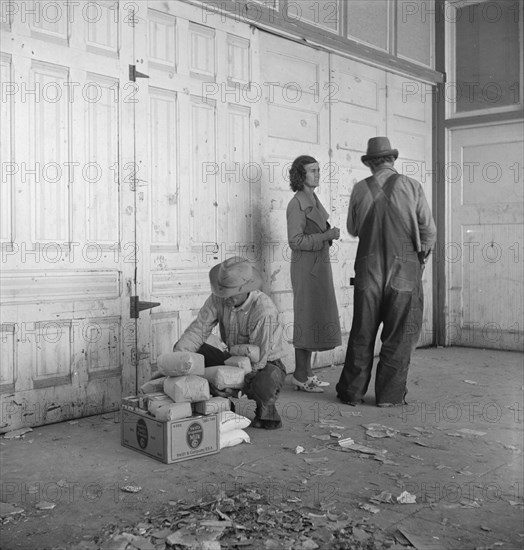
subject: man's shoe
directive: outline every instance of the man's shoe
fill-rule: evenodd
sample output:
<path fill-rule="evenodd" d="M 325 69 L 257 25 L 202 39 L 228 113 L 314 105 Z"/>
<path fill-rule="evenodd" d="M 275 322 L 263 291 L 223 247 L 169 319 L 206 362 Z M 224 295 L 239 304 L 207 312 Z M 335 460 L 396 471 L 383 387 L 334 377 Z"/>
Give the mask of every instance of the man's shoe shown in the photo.
<path fill-rule="evenodd" d="M 281 428 L 282 424 L 281 420 L 262 420 L 256 416 L 252 421 L 249 427 L 256 428 L 272 430 Z"/>
<path fill-rule="evenodd" d="M 263 423 L 261 419 L 257 417 L 255 417 L 251 422 L 251 423 L 249 427 L 256 428 L 264 428 Z"/>
<path fill-rule="evenodd" d="M 262 420 L 263 428 L 265 429 L 272 430 L 282 428 L 282 421 L 280 420 L 264 420 L 263 422 Z"/>
<path fill-rule="evenodd" d="M 337 395 L 338 398 L 343 404 L 352 406 L 356 406 L 364 403 L 364 399 L 356 400 L 358 401 L 353 401 L 347 400 L 343 398 L 339 395 Z"/>

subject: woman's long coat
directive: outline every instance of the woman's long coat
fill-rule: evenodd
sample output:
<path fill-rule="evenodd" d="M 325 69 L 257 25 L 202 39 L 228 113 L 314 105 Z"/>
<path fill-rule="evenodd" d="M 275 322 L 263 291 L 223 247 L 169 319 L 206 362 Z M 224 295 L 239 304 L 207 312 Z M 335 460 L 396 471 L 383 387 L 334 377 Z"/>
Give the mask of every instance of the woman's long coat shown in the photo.
<path fill-rule="evenodd" d="M 310 201 L 304 191 L 298 191 L 290 201 L 287 208 L 287 220 L 288 240 L 291 251 L 291 279 L 294 297 L 294 320 L 293 343 L 295 348 L 313 351 L 329 350 L 341 345 L 341 335 L 339 318 L 333 282 L 329 251 L 330 242 L 322 240 L 321 234 L 329 229 L 328 214 L 315 194 L 316 207 L 310 206 Z"/>

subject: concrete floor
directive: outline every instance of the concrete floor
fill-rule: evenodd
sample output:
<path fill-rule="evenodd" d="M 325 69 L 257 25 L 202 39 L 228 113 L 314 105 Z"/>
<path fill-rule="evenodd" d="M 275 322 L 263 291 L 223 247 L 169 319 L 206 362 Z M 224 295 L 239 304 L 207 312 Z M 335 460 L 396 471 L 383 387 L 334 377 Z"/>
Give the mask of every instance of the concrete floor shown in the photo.
<path fill-rule="evenodd" d="M 524 547 L 523 400 L 524 371 L 522 354 L 476 349 L 454 348 L 428 348 L 415 351 L 409 378 L 408 406 L 387 410 L 373 406 L 373 392 L 369 392 L 364 405 L 353 408 L 336 402 L 334 388 L 341 366 L 319 370 L 321 377 L 333 384 L 324 394 L 297 393 L 287 384 L 278 402 L 285 428 L 271 432 L 247 428 L 252 443 L 221 450 L 218 454 L 169 465 L 161 463 L 121 446 L 118 412 L 37 428 L 18 439 L 0 439 L 1 477 L 1 501 L 22 508 L 22 512 L 4 515 L 0 543 L 3 550 L 54 548 L 70 548 L 82 541 L 90 541 L 110 524 L 128 529 L 150 517 L 159 507 L 183 498 L 189 504 L 243 484 L 254 484 L 264 490 L 270 485 L 275 502 L 293 497 L 296 506 L 327 504 L 394 537 L 400 530 L 413 536 L 412 544 L 420 549 L 516 549 Z M 373 460 L 372 455 L 336 450 L 337 439 L 325 440 L 317 437 L 333 432 L 375 449 L 387 450 L 386 460 Z M 371 500 L 385 490 L 395 498 L 404 490 L 417 497 L 415 504 L 384 503 Z M 393 429 L 392 437 L 372 438 L 362 426 L 375 422 Z M 252 417 L 253 403 L 239 400 L 236 411 Z M 140 493 L 122 493 L 123 485 L 142 486 Z M 37 509 L 43 501 L 56 505 L 51 509 Z M 376 506 L 375 514 L 361 507 L 366 504 Z M 325 458 L 324 462 L 305 461 L 310 457 Z M 296 454 L 297 445 L 306 452 Z"/>

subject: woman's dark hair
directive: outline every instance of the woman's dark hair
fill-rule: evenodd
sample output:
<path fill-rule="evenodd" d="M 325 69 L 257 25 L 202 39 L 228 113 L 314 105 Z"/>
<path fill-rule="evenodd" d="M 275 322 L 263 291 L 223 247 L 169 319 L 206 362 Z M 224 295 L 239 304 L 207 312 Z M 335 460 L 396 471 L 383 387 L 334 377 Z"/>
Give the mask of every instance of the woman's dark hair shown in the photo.
<path fill-rule="evenodd" d="M 289 172 L 290 185 L 291 189 L 295 192 L 303 189 L 306 174 L 305 165 L 313 164 L 319 162 L 314 158 L 307 155 L 303 155 L 298 157 L 294 160 Z"/>

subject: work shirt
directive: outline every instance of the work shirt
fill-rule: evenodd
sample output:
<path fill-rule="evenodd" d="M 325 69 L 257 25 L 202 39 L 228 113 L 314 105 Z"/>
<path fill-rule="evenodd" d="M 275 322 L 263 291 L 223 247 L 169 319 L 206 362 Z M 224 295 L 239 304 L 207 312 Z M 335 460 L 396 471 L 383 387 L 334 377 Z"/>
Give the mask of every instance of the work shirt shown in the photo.
<path fill-rule="evenodd" d="M 434 245 L 436 238 L 436 229 L 429 206 L 425 197 L 422 187 L 419 182 L 402 174 L 396 181 L 390 199 L 391 203 L 396 206 L 404 225 L 413 239 L 413 245 L 416 251 L 429 253 Z M 374 202 L 374 198 L 365 179 L 355 185 L 351 194 L 347 222 L 347 230 L 352 236 L 358 237 L 364 221 Z M 397 172 L 393 167 L 384 167 L 373 174 L 379 186 L 382 187 L 388 178 Z"/>
<path fill-rule="evenodd" d="M 219 324 L 221 338 L 228 348 L 240 344 L 249 344 L 258 346 L 260 353 L 260 359 L 257 363 L 252 365 L 253 370 L 259 370 L 265 367 L 267 362 L 281 358 L 283 354 L 283 348 L 282 344 L 283 330 L 278 320 L 278 311 L 269 297 L 261 291 L 251 291 L 245 302 L 237 307 L 232 307 L 227 304 L 225 298 L 221 298 L 214 295 L 210 295 L 200 310 L 196 319 L 191 323 L 175 346 L 175 351 L 183 351 L 196 352 L 209 337 L 214 327 Z"/>

